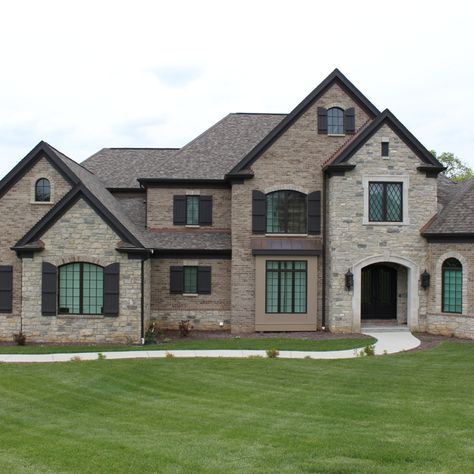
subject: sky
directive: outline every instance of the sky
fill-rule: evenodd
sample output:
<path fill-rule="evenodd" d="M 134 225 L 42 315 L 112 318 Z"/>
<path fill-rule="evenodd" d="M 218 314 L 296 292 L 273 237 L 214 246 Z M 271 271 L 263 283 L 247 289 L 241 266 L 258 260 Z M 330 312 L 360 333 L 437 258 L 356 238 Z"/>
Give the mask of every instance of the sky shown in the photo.
<path fill-rule="evenodd" d="M 468 1 L 318 1 L 279 0 L 199 1 L 42 0 L 17 2 L 0 0 L 0 178 L 4 175 L 41 140 L 46 141 L 79 163 L 103 147 L 181 147 L 230 112 L 289 112 L 335 68 L 339 68 L 381 111 L 388 107 L 428 149 L 452 152 L 474 168 L 474 5 Z"/>

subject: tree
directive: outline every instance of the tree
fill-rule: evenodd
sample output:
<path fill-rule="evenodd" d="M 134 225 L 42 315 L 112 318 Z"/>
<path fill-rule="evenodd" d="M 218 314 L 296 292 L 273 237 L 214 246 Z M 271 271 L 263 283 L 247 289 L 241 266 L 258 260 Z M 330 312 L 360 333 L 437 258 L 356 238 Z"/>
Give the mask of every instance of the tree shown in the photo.
<path fill-rule="evenodd" d="M 465 163 L 451 152 L 444 152 L 438 155 L 435 150 L 431 150 L 431 152 L 435 158 L 437 158 L 441 163 L 447 167 L 445 175 L 452 180 L 457 182 L 461 181 L 465 181 L 469 179 L 474 178 L 474 173 L 472 169 Z"/>

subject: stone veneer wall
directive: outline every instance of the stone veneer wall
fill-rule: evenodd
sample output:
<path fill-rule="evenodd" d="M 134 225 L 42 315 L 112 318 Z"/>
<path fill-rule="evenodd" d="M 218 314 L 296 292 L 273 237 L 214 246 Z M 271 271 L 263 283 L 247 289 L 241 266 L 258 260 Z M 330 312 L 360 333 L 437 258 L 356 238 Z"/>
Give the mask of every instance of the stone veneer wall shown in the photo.
<path fill-rule="evenodd" d="M 423 329 L 430 333 L 451 336 L 464 337 L 474 339 L 474 246 L 470 243 L 433 243 L 429 245 L 429 262 L 428 271 L 431 276 L 430 287 L 427 293 L 428 299 L 428 311 L 423 325 Z M 463 266 L 463 297 L 462 314 L 448 313 L 442 312 L 442 263 L 448 258 L 457 258 Z"/>
<path fill-rule="evenodd" d="M 17 258 L 16 253 L 10 249 L 14 244 L 70 190 L 70 185 L 56 169 L 45 158 L 41 158 L 33 167 L 0 198 L 0 217 L 1 221 L 0 246 L 0 265 L 13 265 L 13 313 L 0 313 L 0 341 L 12 341 L 14 333 L 20 332 L 21 298 L 22 267 L 21 260 Z M 34 186 L 37 180 L 42 177 L 49 178 L 52 188 L 52 199 L 50 203 L 34 203 Z"/>
<path fill-rule="evenodd" d="M 45 250 L 35 254 L 33 258 L 23 258 L 23 308 L 22 315 L 24 332 L 29 342 L 119 343 L 132 342 L 136 343 L 140 341 L 141 318 L 141 260 L 129 260 L 127 255 L 117 252 L 115 248 L 120 239 L 96 213 L 82 200 L 80 200 L 43 235 L 42 239 L 45 244 Z M 41 316 L 41 296 L 42 264 L 43 260 L 57 266 L 74 261 L 90 262 L 104 266 L 116 262 L 120 262 L 120 304 L 118 317 L 107 317 L 99 315 L 69 315 Z"/>
<path fill-rule="evenodd" d="M 194 329 L 209 330 L 230 329 L 230 276 L 231 264 L 230 260 L 216 259 L 185 260 L 181 259 L 152 259 L 151 264 L 151 310 L 152 318 L 160 323 L 160 327 L 166 329 L 176 329 L 180 320 L 187 319 L 192 321 Z M 186 296 L 179 294 L 171 294 L 169 289 L 170 273 L 170 267 L 183 265 L 211 266 L 211 294 L 201 294 L 194 296 Z M 222 321 L 224 326 L 219 326 Z"/>
<path fill-rule="evenodd" d="M 366 113 L 337 85 L 333 85 L 327 92 L 308 108 L 306 112 L 268 149 L 251 166 L 256 177 L 232 186 L 232 332 L 252 332 L 255 328 L 255 269 L 254 258 L 251 253 L 250 242 L 252 235 L 251 221 L 252 217 L 252 190 L 259 190 L 265 193 L 280 189 L 293 189 L 306 193 L 319 190 L 323 193 L 323 184 L 322 167 L 324 162 L 347 140 L 348 136 L 328 136 L 317 132 L 317 108 L 338 106 L 344 109 L 354 107 L 356 112 L 356 127 L 359 127 L 369 119 Z M 321 327 L 322 307 L 322 259 L 318 259 L 319 264 L 318 271 L 318 327 Z M 321 236 L 308 236 L 308 239 L 321 240 Z"/>
<path fill-rule="evenodd" d="M 184 226 L 173 226 L 173 196 L 191 194 L 207 196 L 213 196 L 213 221 L 211 227 L 202 227 L 203 229 L 216 228 L 222 228 L 229 229 L 231 225 L 230 211 L 231 207 L 230 201 L 231 195 L 230 189 L 222 188 L 208 188 L 196 189 L 192 188 L 188 189 L 184 188 L 165 188 L 151 187 L 147 189 L 147 226 L 152 229 L 169 228 L 175 227 L 177 229 L 184 228 Z"/>
<path fill-rule="evenodd" d="M 379 257 L 379 261 L 389 261 L 393 257 L 401 257 L 414 263 L 422 273 L 427 265 L 428 244 L 420 234 L 420 230 L 437 211 L 436 193 L 437 189 L 436 179 L 426 177 L 424 173 L 416 171 L 421 162 L 399 137 L 388 126 L 384 126 L 351 158 L 350 163 L 356 165 L 355 169 L 342 176 L 334 176 L 329 179 L 328 236 L 329 245 L 328 254 L 328 287 L 327 296 L 329 303 L 328 321 L 330 330 L 336 332 L 350 332 L 358 329 L 359 322 L 353 322 L 353 292 L 346 291 L 344 277 L 345 273 L 364 258 Z M 409 180 L 408 195 L 408 205 L 409 225 L 389 224 L 363 224 L 364 204 L 363 178 L 380 176 L 385 177 L 407 176 Z M 417 283 L 420 321 L 426 313 L 426 294 Z M 390 156 L 387 160 L 381 157 L 381 138 L 389 138 Z M 420 275 L 414 275 L 417 281 Z"/>

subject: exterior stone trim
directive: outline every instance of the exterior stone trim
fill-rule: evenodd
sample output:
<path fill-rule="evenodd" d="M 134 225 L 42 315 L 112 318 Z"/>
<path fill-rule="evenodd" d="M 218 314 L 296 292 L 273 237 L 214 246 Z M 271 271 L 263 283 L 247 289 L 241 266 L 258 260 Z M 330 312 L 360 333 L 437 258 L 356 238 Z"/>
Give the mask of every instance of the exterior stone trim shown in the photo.
<path fill-rule="evenodd" d="M 410 330 L 417 330 L 419 326 L 419 284 L 418 286 L 420 272 L 417 264 L 406 258 L 397 256 L 393 256 L 389 254 L 383 254 L 365 258 L 354 264 L 351 270 L 354 276 L 354 287 L 352 291 L 353 332 L 360 332 L 361 328 L 361 272 L 364 267 L 377 263 L 389 262 L 398 264 L 407 268 L 407 324 Z"/>
<path fill-rule="evenodd" d="M 268 194 L 272 192 L 279 191 L 294 191 L 302 193 L 308 196 L 309 192 L 306 188 L 293 184 L 283 184 L 281 185 L 275 185 L 268 187 L 263 190 L 264 194 Z"/>

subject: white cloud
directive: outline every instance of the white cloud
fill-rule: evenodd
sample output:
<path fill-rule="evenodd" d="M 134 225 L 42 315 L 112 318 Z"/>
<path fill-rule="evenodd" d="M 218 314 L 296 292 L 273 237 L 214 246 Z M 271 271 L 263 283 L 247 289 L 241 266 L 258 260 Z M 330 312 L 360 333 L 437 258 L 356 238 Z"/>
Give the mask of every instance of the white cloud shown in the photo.
<path fill-rule="evenodd" d="M 247 1 L 231 2 L 97 1 L 42 1 L 2 2 L 0 38 L 2 63 L 0 78 L 0 176 L 4 174 L 42 138 L 80 162 L 103 146 L 181 146 L 229 112 L 242 111 L 288 112 L 328 74 L 337 66 L 382 110 L 388 106 L 428 148 L 453 152 L 474 166 L 474 128 L 471 112 L 474 108 L 473 24 L 473 10 L 469 2 L 399 2 L 392 4 L 369 1 L 316 2 L 312 1 Z"/>

